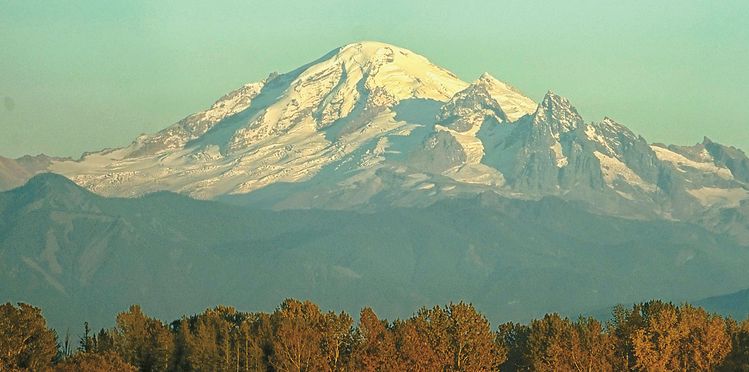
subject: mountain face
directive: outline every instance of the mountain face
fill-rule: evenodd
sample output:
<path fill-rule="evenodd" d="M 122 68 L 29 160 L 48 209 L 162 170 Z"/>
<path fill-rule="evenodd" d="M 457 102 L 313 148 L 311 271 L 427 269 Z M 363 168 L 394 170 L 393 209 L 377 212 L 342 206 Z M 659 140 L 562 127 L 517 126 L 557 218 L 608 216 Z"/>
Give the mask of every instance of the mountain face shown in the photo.
<path fill-rule="evenodd" d="M 746 269 L 749 251 L 728 237 L 688 223 L 667 221 L 644 221 L 602 216 L 588 212 L 582 204 L 551 197 L 536 201 L 505 198 L 489 192 L 467 197 L 439 201 L 426 207 L 391 208 L 365 213 L 350 211 L 301 210 L 272 211 L 197 200 L 165 191 L 134 198 L 106 198 L 95 194 L 58 175 L 42 173 L 23 186 L 0 194 L 0 297 L 5 301 L 25 301 L 42 307 L 51 324 L 59 330 L 77 329 L 87 320 L 93 327 L 110 326 L 114 315 L 136 302 L 161 319 L 172 319 L 219 304 L 229 304 L 248 311 L 270 311 L 286 297 L 310 299 L 326 308 L 356 313 L 364 306 L 373 306 L 387 319 L 408 317 L 415 308 L 464 299 L 476 305 L 493 321 L 524 321 L 554 310 L 572 316 L 584 311 L 654 298 L 685 301 L 743 289 L 749 279 Z"/>
<path fill-rule="evenodd" d="M 412 123 L 396 120 L 395 105 L 413 106 L 408 103 L 439 103 L 447 100 L 467 85 L 451 73 L 432 64 L 424 58 L 410 51 L 378 43 L 360 43 L 346 46 L 294 71 L 279 75 L 274 74 L 261 82 L 249 84 L 219 100 L 209 110 L 191 116 L 155 135 L 143 135 L 126 148 L 87 154 L 80 161 L 56 163 L 49 170 L 68 176 L 76 182 L 100 194 L 130 196 L 161 190 L 179 191 L 200 198 L 211 198 L 221 195 L 247 193 L 271 184 L 305 180 L 321 172 L 324 167 L 347 161 L 365 161 L 358 153 L 387 141 L 387 135 L 407 136 L 416 126 Z"/>
<path fill-rule="evenodd" d="M 568 99 L 549 91 L 538 103 L 487 73 L 468 83 L 411 51 L 382 43 L 366 42 L 344 46 L 298 69 L 246 85 L 222 97 L 207 110 L 191 115 L 156 134 L 142 135 L 126 147 L 87 153 L 77 160 L 42 156 L 0 160 L 0 198 L 0 299 L 27 301 L 51 310 L 48 317 L 55 326 L 82 324 L 107 325 L 113 314 L 135 302 L 164 320 L 221 303 L 249 310 L 270 310 L 287 297 L 309 298 L 326 307 L 356 312 L 363 306 L 378 308 L 388 318 L 408 316 L 414 308 L 464 299 L 477 305 L 492 321 L 525 320 L 554 310 L 572 315 L 617 304 L 656 298 L 678 301 L 699 299 L 746 288 L 749 238 L 749 159 L 741 150 L 705 140 L 693 146 L 652 144 L 611 118 L 587 122 Z"/>
<path fill-rule="evenodd" d="M 382 43 L 362 42 L 341 47 L 312 62 L 286 74 L 272 74 L 262 82 L 250 83 L 220 98 L 210 109 L 190 116 L 156 134 L 142 135 L 127 147 L 84 154 L 80 160 L 53 159 L 28 167 L 8 159 L 0 163 L 0 187 L 16 186 L 35 173 L 49 171 L 61 174 L 99 195 L 132 197 L 166 189 L 201 199 L 217 199 L 243 204 L 256 204 L 275 209 L 306 208 L 363 210 L 394 206 L 426 206 L 441 200 L 487 192 L 518 199 L 538 199 L 548 195 L 585 203 L 592 212 L 631 218 L 693 221 L 720 232 L 728 232 L 749 245 L 745 227 L 734 223 L 747 215 L 743 206 L 749 198 L 749 160 L 742 151 L 706 140 L 695 147 L 651 144 L 610 117 L 597 122 L 585 121 L 569 100 L 549 91 L 538 104 L 513 87 L 485 73 L 469 84 L 411 51 Z"/>
<path fill-rule="evenodd" d="M 47 170 L 53 162 L 67 161 L 71 159 L 54 158 L 41 154 L 36 156 L 24 156 L 17 159 L 11 159 L 0 156 L 0 190 L 8 190 L 23 185 L 29 179 L 36 174 Z"/>
<path fill-rule="evenodd" d="M 743 320 L 749 318 L 749 289 L 743 289 L 743 290 L 723 295 L 709 297 L 695 302 L 695 305 L 702 307 L 708 311 L 729 316 L 737 320 Z"/>

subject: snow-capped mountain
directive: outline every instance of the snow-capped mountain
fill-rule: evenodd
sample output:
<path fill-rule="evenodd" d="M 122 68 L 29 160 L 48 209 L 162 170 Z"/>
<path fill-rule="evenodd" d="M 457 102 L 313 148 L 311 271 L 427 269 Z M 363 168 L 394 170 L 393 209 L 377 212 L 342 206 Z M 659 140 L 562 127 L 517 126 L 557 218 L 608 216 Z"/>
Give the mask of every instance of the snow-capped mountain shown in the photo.
<path fill-rule="evenodd" d="M 315 176 L 324 166 L 340 161 L 374 139 L 393 133 L 406 134 L 414 128 L 413 124 L 395 118 L 393 106 L 404 101 L 443 102 L 468 85 L 449 72 L 430 63 L 427 59 L 407 50 L 377 43 L 357 43 L 335 50 L 318 60 L 289 73 L 270 76 L 264 81 L 247 85 L 217 101 L 209 110 L 193 115 L 154 135 L 143 135 L 126 148 L 87 154 L 81 161 L 57 163 L 50 170 L 69 176 L 76 182 L 104 195 L 137 195 L 161 189 L 175 190 L 201 198 L 211 198 L 219 195 L 245 193 L 279 182 L 295 182 Z"/>
<path fill-rule="evenodd" d="M 749 235 L 749 158 L 740 150 L 709 141 L 691 146 L 652 144 L 613 119 L 585 120 L 568 99 L 549 91 L 537 102 L 487 73 L 468 83 L 411 51 L 382 43 L 366 42 L 344 46 L 296 70 L 245 85 L 219 99 L 212 106 L 153 134 L 141 135 L 126 147 L 87 153 L 77 160 L 40 155 L 0 160 L 0 191 L 0 214 L 0 291 L 7 300 L 31 301 L 48 310 L 55 325 L 103 322 L 131 302 L 154 308 L 165 320 L 218 303 L 271 308 L 287 296 L 311 298 L 330 308 L 358 309 L 373 305 L 386 310 L 389 318 L 407 316 L 413 308 L 462 298 L 491 310 L 498 321 L 514 320 L 551 311 L 571 314 L 654 297 L 683 302 L 746 288 Z M 255 206 L 242 208 L 192 198 Z M 99 196 L 142 196 L 127 200 Z M 159 190 L 176 191 L 193 197 L 184 197 Z"/>
<path fill-rule="evenodd" d="M 379 42 L 362 42 L 341 47 L 312 62 L 286 74 L 272 74 L 264 81 L 247 84 L 219 99 L 208 109 L 190 116 L 156 134 L 142 135 L 127 147 L 84 154 L 80 160 L 50 159 L 32 169 L 5 158 L 0 174 L 9 186 L 42 170 L 63 174 L 78 184 L 105 196 L 135 196 L 166 189 L 205 199 L 221 198 L 244 203 L 253 202 L 276 208 L 361 208 L 382 205 L 427 205 L 444 198 L 488 192 L 514 198 L 535 199 L 550 195 L 583 202 L 596 212 L 630 217 L 697 220 L 716 229 L 727 229 L 725 213 L 743 215 L 749 204 L 749 161 L 742 151 L 706 141 L 690 148 L 652 144 L 609 117 L 597 122 L 586 122 L 568 99 L 548 91 L 538 104 L 513 87 L 486 73 L 469 83 L 412 51 Z"/>

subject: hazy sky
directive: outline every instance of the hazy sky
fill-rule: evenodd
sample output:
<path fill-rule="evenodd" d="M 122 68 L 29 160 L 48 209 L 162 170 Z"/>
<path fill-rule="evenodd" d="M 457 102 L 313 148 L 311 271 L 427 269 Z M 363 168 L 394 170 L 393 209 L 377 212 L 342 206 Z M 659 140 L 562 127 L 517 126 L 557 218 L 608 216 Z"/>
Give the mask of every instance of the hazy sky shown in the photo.
<path fill-rule="evenodd" d="M 13 157 L 43 152 L 52 155 L 78 156 L 83 151 L 126 145 L 140 133 L 157 131 L 193 112 L 199 111 L 227 92 L 247 82 L 263 79 L 272 71 L 286 72 L 314 59 L 339 46 L 358 40 L 377 40 L 412 49 L 470 82 L 485 71 L 513 84 L 537 101 L 550 89 L 569 98 L 587 120 L 598 120 L 607 114 L 652 141 L 693 145 L 704 136 L 749 150 L 749 26 L 749 1 L 434 1 L 382 0 L 365 2 L 321 0 L 309 1 L 72 1 L 0 0 L 0 155 Z"/>

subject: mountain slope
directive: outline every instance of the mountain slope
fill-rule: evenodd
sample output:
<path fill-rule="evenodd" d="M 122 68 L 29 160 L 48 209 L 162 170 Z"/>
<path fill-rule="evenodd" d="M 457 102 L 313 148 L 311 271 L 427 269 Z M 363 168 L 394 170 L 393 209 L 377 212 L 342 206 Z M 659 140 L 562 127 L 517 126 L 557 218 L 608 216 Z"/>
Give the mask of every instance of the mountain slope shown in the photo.
<path fill-rule="evenodd" d="M 54 161 L 64 161 L 70 159 L 55 158 L 40 154 L 41 155 L 31 156 L 26 155 L 16 159 L 7 158 L 0 156 L 0 190 L 8 190 L 23 185 L 29 179 L 38 173 L 46 171 Z"/>
<path fill-rule="evenodd" d="M 702 307 L 709 311 L 733 317 L 735 319 L 740 321 L 749 318 L 749 289 L 745 289 L 739 291 L 723 295 L 709 297 L 696 302 L 695 305 Z"/>
<path fill-rule="evenodd" d="M 393 106 L 399 102 L 417 100 L 432 102 L 445 101 L 467 85 L 451 73 L 432 64 L 425 58 L 405 49 L 373 42 L 348 45 L 333 51 L 317 61 L 285 74 L 273 75 L 261 82 L 247 85 L 221 99 L 209 110 L 192 116 L 155 135 L 141 137 L 127 148 L 89 154 L 79 161 L 55 164 L 50 170 L 70 176 L 76 182 L 104 195 L 136 195 L 164 189 L 188 193 L 194 196 L 208 198 L 224 194 L 249 192 L 275 182 L 292 182 L 307 179 L 326 165 L 340 160 L 363 146 L 368 146 L 383 134 L 409 132 L 411 127 L 394 118 Z"/>
<path fill-rule="evenodd" d="M 485 95 L 483 99 L 496 107 L 502 102 L 503 122 L 534 112 L 535 103 L 510 86 L 486 74 L 470 85 L 411 51 L 380 43 L 366 42 L 352 44 L 333 51 L 318 60 L 286 74 L 272 75 L 262 82 L 249 84 L 217 101 L 209 110 L 191 116 L 155 135 L 143 135 L 128 147 L 86 154 L 81 160 L 54 163 L 48 169 L 68 176 L 76 182 L 102 195 L 133 196 L 164 189 L 186 193 L 199 198 L 212 198 L 228 195 L 240 195 L 272 185 L 309 181 L 316 177 L 332 179 L 320 188 L 324 192 L 362 183 L 381 184 L 382 190 L 355 190 L 356 197 L 322 207 L 347 208 L 371 203 L 369 198 L 386 190 L 408 203 L 428 204 L 437 200 L 420 194 L 421 187 L 386 183 L 377 173 L 417 179 L 435 176 L 448 182 L 447 188 L 464 187 L 475 189 L 469 184 L 496 185 L 503 183 L 501 173 L 481 163 L 480 142 L 475 137 L 478 126 L 467 133 L 452 132 L 434 123 L 439 113 L 447 114 L 448 108 L 442 107 L 459 93 L 473 97 L 477 86 Z M 315 200 L 307 200 L 302 204 L 320 206 Z M 286 195 L 293 199 L 300 199 L 300 195 Z M 456 112 L 466 111 L 455 105 Z"/>
<path fill-rule="evenodd" d="M 465 299 L 479 306 L 492 321 L 524 320 L 553 310 L 571 314 L 620 302 L 632 302 L 655 297 L 680 301 L 738 290 L 749 280 L 745 267 L 749 252 L 723 236 L 716 235 L 694 225 L 672 222 L 646 222 L 593 215 L 579 205 L 554 198 L 531 201 L 508 199 L 487 193 L 465 199 L 445 200 L 423 208 L 388 208 L 365 214 L 348 211 L 299 210 L 273 211 L 242 208 L 163 192 L 130 199 L 105 198 L 92 193 L 57 175 L 45 174 L 33 178 L 25 186 L 0 194 L 0 297 L 7 301 L 27 301 L 44 308 L 52 324 L 59 328 L 79 326 L 85 319 L 95 327 L 108 325 L 112 314 L 138 302 L 150 313 L 167 320 L 220 303 L 231 304 L 246 310 L 270 310 L 286 297 L 309 298 L 328 308 L 342 309 L 354 313 L 364 306 L 375 306 L 388 318 L 408 316 L 415 307 Z"/>
<path fill-rule="evenodd" d="M 382 43 L 364 42 L 343 46 L 298 69 L 243 86 L 219 99 L 209 109 L 192 115 L 155 134 L 142 135 L 127 147 L 87 153 L 77 160 L 46 157 L 0 158 L 0 190 L 25 185 L 0 194 L 0 297 L 6 301 L 28 301 L 49 310 L 48 318 L 55 327 L 75 327 L 88 320 L 95 327 L 106 325 L 112 314 L 135 302 L 164 320 L 223 302 L 246 310 L 270 310 L 287 297 L 309 298 L 324 306 L 355 313 L 363 306 L 376 307 L 387 318 L 408 316 L 414 308 L 464 299 L 477 305 L 492 321 L 525 320 L 552 311 L 573 315 L 614 305 L 658 298 L 680 302 L 744 289 L 749 281 L 749 159 L 741 150 L 705 140 L 693 146 L 652 144 L 613 119 L 586 122 L 569 99 L 548 91 L 539 104 L 487 73 L 468 83 L 411 51 Z M 736 311 L 733 297 L 714 306 L 722 311 Z"/>
<path fill-rule="evenodd" d="M 207 110 L 191 115 L 158 133 L 139 137 L 127 147 L 84 154 L 80 160 L 52 159 L 32 167 L 22 167 L 11 161 L 0 162 L 0 187 L 9 188 L 44 170 L 62 174 L 88 189 L 105 196 L 136 196 L 165 189 L 203 199 L 222 199 L 244 204 L 259 202 L 270 208 L 372 209 L 391 206 L 424 206 L 446 199 L 488 192 L 519 199 L 538 199 L 549 195 L 586 202 L 588 208 L 598 213 L 644 219 L 675 219 L 703 223 L 716 231 L 741 232 L 741 227 L 716 223 L 713 210 L 738 207 L 742 200 L 749 200 L 749 160 L 742 151 L 708 141 L 692 146 L 649 145 L 645 139 L 608 117 L 599 122 L 586 122 L 568 99 L 549 92 L 538 105 L 515 88 L 485 73 L 470 84 L 410 50 L 378 42 L 362 42 L 345 45 L 298 69 L 245 85 L 221 98 Z M 737 236 L 749 242 L 749 236 L 742 233 Z"/>

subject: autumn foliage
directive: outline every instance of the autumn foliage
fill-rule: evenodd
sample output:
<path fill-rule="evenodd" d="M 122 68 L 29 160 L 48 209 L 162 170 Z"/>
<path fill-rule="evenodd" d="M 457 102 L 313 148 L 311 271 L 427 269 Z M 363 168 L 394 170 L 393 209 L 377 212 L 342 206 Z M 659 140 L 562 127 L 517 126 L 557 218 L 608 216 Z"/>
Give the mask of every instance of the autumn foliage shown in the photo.
<path fill-rule="evenodd" d="M 136 305 L 116 316 L 116 326 L 92 334 L 86 324 L 78 352 L 59 350 L 55 333 L 48 329 L 39 309 L 24 304 L 0 306 L 0 371 L 296 371 L 689 371 L 726 371 L 749 370 L 749 319 L 740 322 L 709 313 L 700 308 L 654 301 L 614 309 L 611 320 L 605 323 L 583 317 L 573 320 L 552 313 L 526 324 L 504 323 L 493 329 L 485 317 L 470 304 L 462 303 L 420 309 L 410 318 L 391 322 L 379 318 L 371 308 L 363 308 L 356 323 L 348 314 L 322 311 L 315 303 L 288 299 L 272 313 L 248 313 L 221 306 L 167 324 L 149 317 Z"/>

